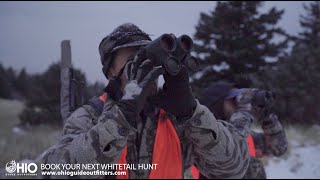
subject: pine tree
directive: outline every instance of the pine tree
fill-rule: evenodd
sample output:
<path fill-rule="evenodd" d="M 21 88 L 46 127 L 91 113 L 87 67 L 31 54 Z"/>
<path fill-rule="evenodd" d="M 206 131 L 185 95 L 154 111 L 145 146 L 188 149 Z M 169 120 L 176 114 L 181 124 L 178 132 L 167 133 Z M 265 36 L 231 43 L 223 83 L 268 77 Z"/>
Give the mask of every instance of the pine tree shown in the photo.
<path fill-rule="evenodd" d="M 0 88 L 1 86 L 0 91 L 0 97 L 3 98 L 9 99 L 12 98 L 11 90 L 12 90 L 7 74 L 5 67 L 0 63 Z"/>
<path fill-rule="evenodd" d="M 289 56 L 281 59 L 275 68 L 271 68 L 264 72 L 264 80 L 262 81 L 257 80 L 255 83 L 259 87 L 273 90 L 277 95 L 277 104 L 275 105 L 277 113 L 288 123 L 310 124 L 319 123 L 320 115 L 319 107 L 320 103 L 320 65 L 319 61 L 320 53 L 320 45 L 319 47 L 320 39 L 320 2 L 314 2 L 304 6 L 306 12 L 304 16 L 301 16 L 300 24 L 303 30 L 296 39 L 295 44 Z"/>
<path fill-rule="evenodd" d="M 49 124 L 62 125 L 62 119 L 60 113 L 60 90 L 61 86 L 60 73 L 60 63 L 52 63 L 44 73 L 33 75 L 30 78 L 28 86 L 30 93 L 27 99 L 26 107 L 20 115 L 20 119 L 22 126 L 27 124 L 32 125 L 36 125 L 40 124 L 45 123 Z M 85 100 L 87 100 L 94 95 L 99 95 L 97 89 L 100 88 L 100 95 L 103 88 L 99 83 L 91 86 L 86 85 L 87 81 L 85 75 L 81 70 L 74 68 L 74 77 L 77 81 L 82 82 L 87 86 L 84 89 Z M 19 77 L 24 77 L 22 70 Z"/>
<path fill-rule="evenodd" d="M 15 84 L 15 87 L 20 94 L 25 98 L 27 98 L 29 95 L 29 78 L 26 72 L 25 68 L 23 68 L 20 72 L 18 76 L 17 77 Z"/>
<path fill-rule="evenodd" d="M 308 5 L 304 4 L 304 8 L 306 12 L 306 15 L 301 16 L 300 25 L 302 26 L 303 30 L 304 31 L 299 34 L 300 36 L 298 39 L 299 41 L 309 48 L 312 48 L 317 49 L 320 45 L 320 2 L 318 1 L 314 1 Z"/>
<path fill-rule="evenodd" d="M 198 72 L 193 77 L 203 73 L 202 77 L 193 78 L 192 85 L 199 88 L 206 87 L 210 82 L 222 79 L 235 82 L 243 86 L 248 86 L 252 84 L 249 77 L 259 71 L 267 64 L 273 64 L 266 61 L 269 57 L 277 60 L 279 56 L 283 55 L 284 50 L 287 46 L 288 39 L 284 30 L 276 25 L 285 11 L 272 8 L 266 13 L 261 13 L 257 10 L 264 4 L 260 1 L 230 1 L 228 2 L 218 2 L 215 10 L 208 14 L 201 12 L 199 24 L 196 27 L 196 32 L 194 36 L 195 40 L 195 50 L 198 57 L 201 61 L 202 66 Z M 278 43 L 273 41 L 276 36 L 280 38 Z"/>

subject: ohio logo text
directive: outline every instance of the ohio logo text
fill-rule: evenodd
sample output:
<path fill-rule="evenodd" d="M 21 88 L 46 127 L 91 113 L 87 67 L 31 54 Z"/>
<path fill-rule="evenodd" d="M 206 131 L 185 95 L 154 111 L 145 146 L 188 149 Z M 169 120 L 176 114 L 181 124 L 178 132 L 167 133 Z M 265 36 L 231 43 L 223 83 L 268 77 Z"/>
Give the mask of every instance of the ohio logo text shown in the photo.
<path fill-rule="evenodd" d="M 9 176 L 34 176 L 38 175 L 36 173 L 38 169 L 37 165 L 34 163 L 17 163 L 13 160 L 6 164 L 5 170 L 7 171 L 6 175 Z"/>

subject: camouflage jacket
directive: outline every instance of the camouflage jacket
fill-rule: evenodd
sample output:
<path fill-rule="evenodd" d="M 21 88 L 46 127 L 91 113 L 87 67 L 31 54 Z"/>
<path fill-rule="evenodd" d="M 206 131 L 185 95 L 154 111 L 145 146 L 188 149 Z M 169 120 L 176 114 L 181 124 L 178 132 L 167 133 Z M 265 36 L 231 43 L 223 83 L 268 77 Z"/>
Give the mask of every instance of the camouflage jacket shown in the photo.
<path fill-rule="evenodd" d="M 277 115 L 273 114 L 270 114 L 265 120 L 264 118 L 262 125 L 263 133 L 259 133 L 254 131 L 251 131 L 252 137 L 253 137 L 256 151 L 256 154 L 258 158 L 263 156 L 265 155 L 269 155 L 280 156 L 285 153 L 288 147 L 288 144 L 285 132 L 283 128 L 278 119 Z"/>
<path fill-rule="evenodd" d="M 288 148 L 288 144 L 285 132 L 276 115 L 271 113 L 269 116 L 262 120 L 262 125 L 263 133 L 260 133 L 253 131 L 250 132 L 253 138 L 255 146 L 256 152 L 256 158 L 251 157 L 250 163 L 247 171 L 243 179 L 265 179 L 267 178 L 265 170 L 262 162 L 258 158 L 268 155 L 280 156 L 284 154 Z"/>
<path fill-rule="evenodd" d="M 146 115 L 146 119 L 144 123 L 137 120 L 137 128 L 131 127 L 116 104 L 109 99 L 104 105 L 102 114 L 98 114 L 92 106 L 86 105 L 79 108 L 68 118 L 64 127 L 62 139 L 56 145 L 50 148 L 41 160 L 41 163 L 50 164 L 74 164 L 78 163 L 85 164 L 106 164 L 117 163 L 123 148 L 127 145 L 128 151 L 126 160 L 128 164 L 152 164 L 152 159 L 153 145 L 156 132 L 158 115 L 159 111 Z M 249 155 L 246 140 L 246 134 L 241 133 L 240 131 L 228 122 L 216 120 L 213 114 L 204 106 L 197 101 L 197 105 L 194 113 L 191 119 L 180 125 L 176 122 L 175 117 L 171 119 L 180 140 L 184 167 L 186 168 L 193 164 L 197 167 L 202 174 L 209 178 L 241 178 L 247 170 L 249 162 Z M 148 178 L 149 170 L 129 170 L 129 178 Z M 94 176 L 82 176 L 79 178 L 99 178 Z M 249 128 L 250 124 L 246 124 L 247 128 Z M 61 179 L 62 176 L 56 177 Z M 71 178 L 66 176 L 63 178 Z M 240 116 L 242 118 L 247 116 Z"/>

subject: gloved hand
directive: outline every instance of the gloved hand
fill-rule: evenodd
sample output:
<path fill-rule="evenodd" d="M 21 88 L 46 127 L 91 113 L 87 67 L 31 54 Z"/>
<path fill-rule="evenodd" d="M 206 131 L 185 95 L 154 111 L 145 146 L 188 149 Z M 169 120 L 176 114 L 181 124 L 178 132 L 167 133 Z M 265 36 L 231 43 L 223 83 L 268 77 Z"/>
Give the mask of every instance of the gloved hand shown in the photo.
<path fill-rule="evenodd" d="M 136 119 L 143 108 L 146 102 L 146 98 L 149 96 L 157 78 L 164 73 L 164 69 L 160 66 L 154 67 L 151 60 L 146 59 L 145 51 L 142 47 L 138 52 L 133 61 L 127 63 L 124 69 L 124 74 L 128 80 L 125 86 L 124 90 L 124 94 L 117 104 L 121 111 L 124 115 L 126 119 L 130 124 L 131 126 L 136 127 Z"/>
<path fill-rule="evenodd" d="M 256 89 L 246 88 L 244 88 L 242 92 L 236 96 L 236 98 L 237 108 L 242 110 L 249 111 L 251 112 L 252 110 L 252 100 L 254 96 L 255 92 Z"/>
<path fill-rule="evenodd" d="M 191 89 L 189 82 L 189 75 L 187 70 L 184 65 L 177 75 L 173 76 L 166 73 L 164 76 L 165 83 L 163 87 L 163 91 L 157 95 L 150 98 L 150 102 L 154 105 L 163 109 L 167 112 L 173 114 L 177 119 L 179 123 L 182 123 L 188 119 L 192 117 L 196 104 L 195 98 L 193 97 Z"/>
<path fill-rule="evenodd" d="M 267 115 L 263 118 L 262 117 L 261 124 L 262 128 L 265 129 L 270 127 L 271 126 L 272 126 L 279 121 L 278 118 L 278 116 L 277 115 L 273 113 L 270 113 Z"/>
<path fill-rule="evenodd" d="M 109 95 L 107 96 L 116 101 L 119 101 L 123 95 L 123 92 L 120 90 L 121 86 L 121 77 L 123 73 L 124 68 L 123 67 L 117 76 L 115 76 L 111 77 L 108 84 L 104 90 L 104 91 Z"/>
<path fill-rule="evenodd" d="M 241 93 L 236 97 L 238 108 L 249 111 L 259 120 L 260 120 L 268 116 L 270 112 L 270 110 L 274 102 L 275 98 L 275 96 L 272 92 L 253 88 L 247 88 Z"/>
<path fill-rule="evenodd" d="M 275 101 L 275 95 L 273 92 L 264 90 L 257 90 L 256 88 L 252 101 L 253 108 L 256 115 L 258 119 L 259 120 L 267 118 L 267 116 L 269 116 L 271 112 L 271 109 Z"/>

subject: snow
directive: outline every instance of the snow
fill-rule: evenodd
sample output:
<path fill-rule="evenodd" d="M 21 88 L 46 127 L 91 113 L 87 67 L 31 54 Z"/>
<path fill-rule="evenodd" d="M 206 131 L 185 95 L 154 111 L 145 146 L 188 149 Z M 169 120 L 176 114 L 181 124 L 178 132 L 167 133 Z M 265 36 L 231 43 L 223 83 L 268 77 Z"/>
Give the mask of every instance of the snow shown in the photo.
<path fill-rule="evenodd" d="M 24 130 L 19 127 L 13 127 L 12 130 L 13 133 L 19 135 L 25 135 L 26 133 Z"/>
<path fill-rule="evenodd" d="M 200 71 L 200 72 L 195 73 L 193 77 L 193 78 L 197 80 L 201 78 L 205 73 L 204 71 Z"/>
<path fill-rule="evenodd" d="M 213 65 L 213 67 L 212 67 L 215 71 L 219 72 L 223 70 L 229 69 L 231 67 L 225 62 L 223 62 L 219 65 Z"/>
<path fill-rule="evenodd" d="M 265 167 L 268 179 L 282 178 L 293 179 L 299 179 L 303 178 L 304 179 L 309 178 L 316 179 L 320 178 L 320 144 L 310 144 L 306 145 L 294 140 L 290 140 L 291 149 L 287 158 L 281 158 L 273 157 L 269 159 L 267 164 Z"/>
<path fill-rule="evenodd" d="M 158 79 L 158 83 L 157 86 L 158 88 L 162 88 L 164 84 L 165 81 L 164 80 L 163 75 L 160 75 Z"/>

